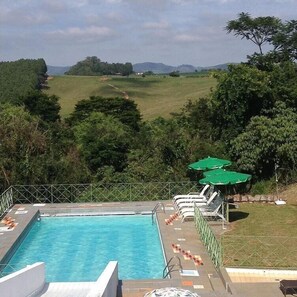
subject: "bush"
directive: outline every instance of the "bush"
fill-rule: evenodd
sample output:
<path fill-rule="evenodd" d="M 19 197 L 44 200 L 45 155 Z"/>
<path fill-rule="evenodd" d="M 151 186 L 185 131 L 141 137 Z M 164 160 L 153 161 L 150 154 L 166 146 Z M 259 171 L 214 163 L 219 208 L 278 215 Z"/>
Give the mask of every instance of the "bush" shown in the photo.
<path fill-rule="evenodd" d="M 270 194 L 274 192 L 275 192 L 275 180 L 273 179 L 269 179 L 271 180 L 263 180 L 256 183 L 252 186 L 251 191 L 251 195 Z"/>
<path fill-rule="evenodd" d="M 172 71 L 174 72 L 169 73 L 169 76 L 174 77 L 179 77 L 180 75 L 181 74 L 177 71 Z"/>

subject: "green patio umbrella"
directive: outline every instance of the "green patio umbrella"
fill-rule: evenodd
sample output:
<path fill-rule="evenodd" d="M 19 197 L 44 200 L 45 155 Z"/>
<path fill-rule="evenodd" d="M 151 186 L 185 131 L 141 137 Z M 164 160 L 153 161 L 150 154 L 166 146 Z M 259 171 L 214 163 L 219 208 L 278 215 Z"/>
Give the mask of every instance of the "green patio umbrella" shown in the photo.
<path fill-rule="evenodd" d="M 251 175 L 237 172 L 233 171 L 228 171 L 224 169 L 214 169 L 216 170 L 211 170 L 203 173 L 205 177 L 198 182 L 201 184 L 209 184 L 218 186 L 223 185 L 226 187 L 226 194 L 228 185 L 235 185 L 241 183 L 247 182 L 251 179 Z M 224 207 L 226 207 L 225 210 L 226 220 L 229 221 L 229 207 L 227 202 Z"/>
<path fill-rule="evenodd" d="M 222 185 L 233 185 L 246 182 L 250 180 L 251 179 L 251 175 L 237 172 L 233 171 L 222 170 L 221 169 L 219 173 L 216 169 L 215 171 L 217 172 L 212 172 L 210 171 L 205 173 L 206 177 L 198 181 L 201 184 Z"/>
<path fill-rule="evenodd" d="M 203 176 L 206 177 L 207 177 L 220 174 L 224 173 L 226 170 L 222 168 L 218 168 L 220 169 L 215 169 L 203 172 Z"/>
<path fill-rule="evenodd" d="M 202 159 L 194 163 L 189 164 L 188 167 L 189 169 L 200 170 L 208 170 L 221 168 L 231 165 L 231 161 L 217 158 L 209 157 Z"/>

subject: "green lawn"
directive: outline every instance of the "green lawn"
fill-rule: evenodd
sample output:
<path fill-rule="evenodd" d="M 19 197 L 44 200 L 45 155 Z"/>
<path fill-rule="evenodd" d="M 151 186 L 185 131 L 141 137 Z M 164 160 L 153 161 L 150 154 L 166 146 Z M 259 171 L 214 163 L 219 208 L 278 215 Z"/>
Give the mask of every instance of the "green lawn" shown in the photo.
<path fill-rule="evenodd" d="M 173 77 L 162 75 L 155 76 L 137 77 L 138 76 L 124 77 L 113 77 L 59 76 L 54 77 L 48 81 L 49 88 L 45 92 L 50 95 L 54 94 L 60 97 L 61 111 L 61 115 L 64 117 L 70 114 L 73 110 L 76 103 L 80 100 L 89 98 L 89 96 L 100 96 L 107 97 L 124 96 L 125 91 L 128 97 L 136 102 L 144 120 L 150 120 L 160 116 L 168 118 L 172 112 L 179 112 L 180 110 L 189 99 L 195 100 L 207 95 L 212 87 L 216 86 L 216 80 L 210 77 L 196 76 L 187 76 Z"/>
<path fill-rule="evenodd" d="M 297 206 L 293 205 L 278 206 L 269 204 L 256 204 L 244 203 L 239 205 L 239 209 L 230 210 L 230 220 L 232 229 L 223 236 L 222 239 L 224 254 L 224 266 L 257 267 L 297 268 Z"/>

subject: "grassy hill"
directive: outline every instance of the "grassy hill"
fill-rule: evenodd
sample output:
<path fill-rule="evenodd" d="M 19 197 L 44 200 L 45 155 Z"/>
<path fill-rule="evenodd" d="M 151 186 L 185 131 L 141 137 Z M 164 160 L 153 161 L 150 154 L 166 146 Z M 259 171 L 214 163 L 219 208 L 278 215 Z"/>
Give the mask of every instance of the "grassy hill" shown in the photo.
<path fill-rule="evenodd" d="M 79 100 L 86 99 L 92 96 L 114 97 L 119 96 L 134 100 L 140 110 L 144 120 L 150 120 L 160 116 L 168 118 L 172 112 L 178 112 L 189 99 L 195 100 L 207 95 L 212 87 L 216 86 L 216 79 L 209 77 L 204 77 L 200 75 L 194 75 L 175 77 L 160 75 L 158 76 L 151 76 L 141 77 L 137 76 L 125 77 L 119 77 L 115 76 L 111 77 L 85 76 L 60 76 L 50 77 L 48 83 L 49 89 L 44 91 L 50 95 L 54 94 L 60 97 L 61 110 L 61 114 L 64 118 L 71 113 Z"/>

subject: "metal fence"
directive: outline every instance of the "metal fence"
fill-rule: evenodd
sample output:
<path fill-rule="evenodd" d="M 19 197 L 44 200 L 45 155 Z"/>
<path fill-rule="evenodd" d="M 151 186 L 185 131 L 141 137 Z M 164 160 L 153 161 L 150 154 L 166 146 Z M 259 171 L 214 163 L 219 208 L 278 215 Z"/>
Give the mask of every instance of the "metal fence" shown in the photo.
<path fill-rule="evenodd" d="M 13 204 L 13 190 L 11 186 L 10 188 L 9 188 L 1 194 L 0 199 L 0 216 L 8 210 Z"/>
<path fill-rule="evenodd" d="M 172 199 L 173 195 L 180 194 L 184 194 L 193 191 L 197 191 L 199 186 L 196 182 L 184 181 L 186 182 L 162 182 L 140 183 L 112 183 L 90 184 L 66 184 L 44 185 L 15 185 L 6 190 L 0 197 L 1 206 L 0 213 L 1 216 L 13 203 L 23 204 L 44 203 L 72 203 L 95 202 L 108 202 L 131 201 L 146 201 L 167 200 Z"/>
<path fill-rule="evenodd" d="M 198 232 L 200 234 L 200 238 L 204 244 L 212 261 L 217 268 L 221 267 L 222 265 L 222 249 L 220 241 L 217 239 L 211 228 L 208 223 L 208 222 L 202 214 L 198 207 L 195 207 L 195 225 Z"/>
<path fill-rule="evenodd" d="M 297 237 L 281 236 L 237 236 L 223 235 L 221 241 L 223 248 L 223 266 L 227 267 L 256 268 L 262 268 L 293 269 L 297 269 Z"/>
<path fill-rule="evenodd" d="M 202 214 L 196 206 L 195 211 L 195 225 L 197 230 L 200 235 L 201 240 L 204 244 L 212 261 L 217 268 L 222 267 L 248 268 L 281 269 L 297 269 L 297 237 L 287 236 L 258 236 L 228 235 L 227 233 L 220 235 L 216 235 L 218 229 L 215 233 L 213 227 L 220 228 L 217 223 L 213 226 Z M 224 227 L 224 224 L 222 224 L 221 231 Z"/>

